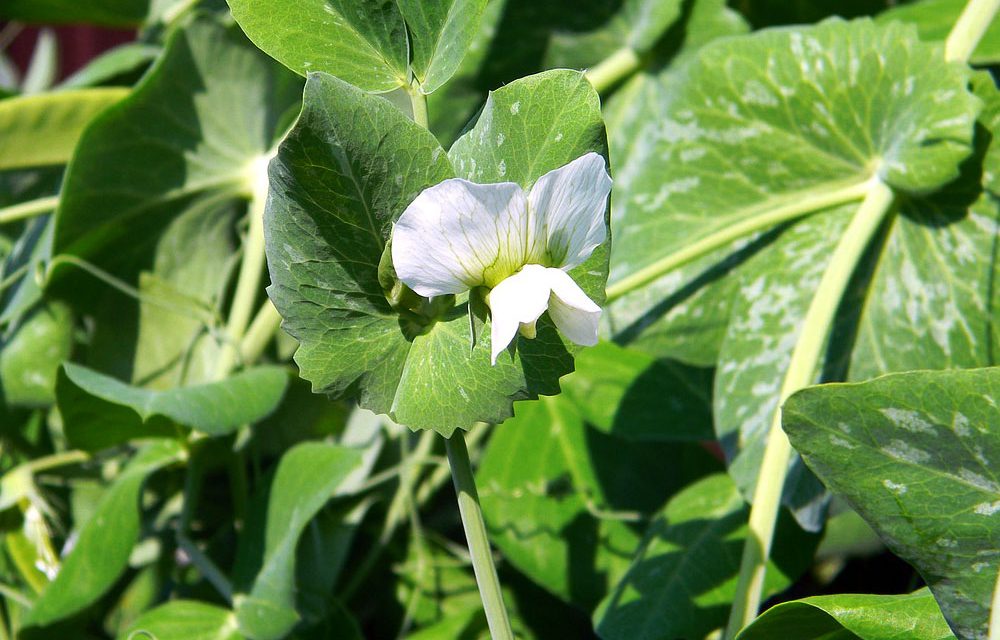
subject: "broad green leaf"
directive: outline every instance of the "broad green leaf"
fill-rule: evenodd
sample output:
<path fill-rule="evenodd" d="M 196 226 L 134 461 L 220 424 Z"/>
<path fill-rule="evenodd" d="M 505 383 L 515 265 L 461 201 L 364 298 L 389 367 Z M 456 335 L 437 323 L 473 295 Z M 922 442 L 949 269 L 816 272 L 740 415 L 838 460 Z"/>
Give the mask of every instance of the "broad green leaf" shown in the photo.
<path fill-rule="evenodd" d="M 74 0 L 5 0 L 0 7 L 0 18 L 25 22 L 70 24 L 77 23 L 86 23 L 120 27 L 139 25 L 147 15 L 150 0 L 89 0 L 85 3 Z"/>
<path fill-rule="evenodd" d="M 393 222 L 421 190 L 454 175 L 449 160 L 433 137 L 384 100 L 324 74 L 313 74 L 307 82 L 303 112 L 271 166 L 271 196 L 265 217 L 272 300 L 285 319 L 284 328 L 302 344 L 295 356 L 301 372 L 317 392 L 358 394 L 362 406 L 412 428 L 432 428 L 447 435 L 476 421 L 501 422 L 512 414 L 512 400 L 558 391 L 556 380 L 572 368 L 568 347 L 546 319 L 539 323 L 538 339 L 519 339 L 516 355 L 490 366 L 490 325 L 477 332 L 475 346 L 464 300 L 425 329 L 389 305 L 378 270 Z M 515 180 L 526 186 L 543 174 L 591 150 L 603 151 L 603 131 L 596 95 L 578 72 L 551 72 L 513 83 L 494 93 L 477 124 L 450 152 L 460 167 L 479 167 L 471 178 L 478 181 Z M 602 249 L 572 273 L 594 300 L 601 297 L 606 249 Z M 511 140 L 502 155 L 493 156 L 484 140 Z"/>
<path fill-rule="evenodd" d="M 934 598 L 926 589 L 904 595 L 842 595 L 816 596 L 779 604 L 769 609 L 737 636 L 737 640 L 768 640 L 776 638 L 793 638 L 800 640 L 946 640 L 954 638 Z"/>
<path fill-rule="evenodd" d="M 232 611 L 218 606 L 195 600 L 174 600 L 146 612 L 131 624 L 126 631 L 119 634 L 119 640 L 136 640 L 140 638 L 155 638 L 159 640 L 241 640 L 243 636 L 238 631 L 235 616 Z"/>
<path fill-rule="evenodd" d="M 228 0 L 233 16 L 252 41 L 264 51 L 297 73 L 326 72 L 368 91 L 389 91 L 409 84 L 407 30 L 396 0 Z M 431 61 L 424 48 L 430 43 L 425 42 L 414 52 Z"/>
<path fill-rule="evenodd" d="M 455 73 L 479 27 L 481 17 L 487 4 L 486 0 L 398 0 L 400 9 L 405 19 L 413 49 L 410 65 L 423 93 L 431 93 L 441 86 Z"/>
<path fill-rule="evenodd" d="M 621 240 L 611 276 L 615 281 L 693 241 L 785 207 L 803 215 L 828 211 L 784 231 L 761 226 L 765 234 L 748 233 L 734 245 L 688 272 L 673 272 L 621 300 L 612 310 L 612 321 L 622 340 L 676 326 L 676 318 L 660 319 L 670 308 L 720 276 L 730 283 L 717 292 L 710 312 L 701 304 L 679 310 L 696 327 L 705 316 L 715 323 L 729 315 L 723 341 L 718 347 L 714 413 L 718 432 L 732 464 L 731 471 L 746 496 L 751 494 L 788 362 L 816 285 L 854 202 L 864 194 L 864 183 L 875 174 L 908 200 L 953 182 L 973 148 L 973 125 L 981 103 L 967 90 L 968 69 L 943 62 L 941 47 L 919 43 L 912 28 L 830 20 L 814 27 L 774 30 L 713 43 L 701 49 L 678 82 L 657 126 L 646 131 L 645 160 L 617 200 L 616 240 Z M 820 527 L 824 502 L 822 488 L 795 460 L 783 496 L 806 528 Z M 844 353 L 833 352 L 829 362 L 817 364 L 827 377 L 843 375 Z M 661 357 L 673 354 L 670 342 L 640 340 L 636 343 Z M 850 349 L 853 342 L 837 340 L 833 344 Z M 705 344 L 698 357 L 712 353 Z M 842 322 L 857 316 L 845 311 Z"/>
<path fill-rule="evenodd" d="M 651 120 L 631 151 L 630 167 L 615 195 L 616 251 L 609 280 L 611 285 L 700 238 L 790 205 L 806 214 L 824 209 L 876 174 L 900 191 L 927 193 L 958 175 L 958 163 L 970 153 L 973 124 L 979 104 L 966 89 L 968 69 L 943 62 L 941 48 L 917 41 L 913 29 L 894 24 L 882 29 L 865 20 L 847 23 L 833 19 L 817 26 L 771 30 L 713 43 L 701 48 L 655 119 Z M 664 321 L 678 323 L 667 312 L 695 291 L 733 268 L 741 256 L 727 252 L 689 273 L 671 272 L 616 302 L 610 313 L 616 333 L 624 331 L 634 341 L 646 332 L 658 332 Z M 675 341 L 651 342 L 657 356 L 686 355 Z"/>
<path fill-rule="evenodd" d="M 37 309 L 21 323 L 11 335 L 0 339 L 0 398 L 8 405 L 46 406 L 55 400 L 56 375 L 60 364 L 70 356 L 73 344 L 73 312 L 67 305 L 60 303 L 51 303 Z"/>
<path fill-rule="evenodd" d="M 576 358 L 576 371 L 561 381 L 564 398 L 571 400 L 586 421 L 600 430 L 625 439 L 663 441 L 692 440 L 713 440 L 711 412 L 711 375 L 709 370 L 695 368 L 674 361 L 656 360 L 642 353 L 603 342 L 593 348 L 584 350 Z"/>
<path fill-rule="evenodd" d="M 653 149 L 654 132 L 674 94 L 673 84 L 684 82 L 684 68 L 691 63 L 699 49 L 717 38 L 742 34 L 749 30 L 748 25 L 721 0 L 698 0 L 692 4 L 683 24 L 683 38 L 672 39 L 676 48 L 658 63 L 670 63 L 662 69 L 656 64 L 639 73 L 612 95 L 603 107 L 608 128 L 612 164 L 616 169 L 616 184 L 612 194 L 613 228 L 616 235 L 621 227 L 619 212 L 636 189 L 645 189 L 652 185 L 644 175 L 648 164 L 657 162 Z M 646 303 L 656 305 L 649 313 L 628 324 L 613 316 L 609 326 L 618 340 L 653 354 L 667 354 L 684 362 L 705 367 L 713 366 L 728 319 L 728 301 L 732 285 L 731 278 L 723 277 L 726 270 L 734 267 L 737 261 L 714 270 L 710 268 L 720 260 L 717 255 L 675 271 L 678 282 L 694 281 L 698 286 L 681 287 L 653 303 L 658 291 L 653 290 Z M 614 270 L 617 259 L 613 252 L 611 265 Z"/>
<path fill-rule="evenodd" d="M 876 19 L 880 24 L 895 20 L 915 25 L 921 38 L 926 41 L 944 41 L 967 3 L 965 0 L 919 0 L 894 6 L 879 14 Z M 1000 22 L 994 20 L 973 52 L 970 60 L 971 64 L 984 65 L 1000 63 Z"/>
<path fill-rule="evenodd" d="M 962 371 L 913 372 L 889 375 L 865 383 L 824 385 L 807 389 L 792 396 L 783 408 L 783 426 L 795 448 L 821 480 L 835 493 L 845 498 L 874 528 L 893 552 L 913 565 L 929 585 L 957 637 L 964 639 L 985 637 L 1000 557 L 1000 486 L 994 466 L 1000 458 L 1000 440 L 994 428 L 1000 417 L 995 399 L 1000 395 L 1000 369 L 978 369 Z"/>
<path fill-rule="evenodd" d="M 749 510 L 731 479 L 723 474 L 715 474 L 692 484 L 673 496 L 651 524 L 630 568 L 593 616 L 597 630 L 604 640 L 643 640 L 669 638 L 703 638 L 725 624 L 735 591 Z M 764 587 L 765 597 L 787 588 L 809 566 L 818 537 L 805 534 L 789 519 L 783 519 L 779 526 L 774 556 L 768 565 Z"/>
<path fill-rule="evenodd" d="M 171 221 L 157 241 L 151 271 L 140 273 L 139 288 L 143 296 L 140 301 L 137 333 L 132 360 L 131 380 L 144 387 L 162 389 L 216 380 L 218 358 L 223 346 L 210 330 L 219 325 L 226 288 L 236 262 L 233 227 L 241 211 L 239 205 L 224 196 L 203 200 L 194 204 Z"/>
<path fill-rule="evenodd" d="M 159 233 L 176 215 L 207 200 L 243 200 L 249 192 L 252 180 L 258 179 L 259 167 L 285 126 L 288 110 L 297 102 L 300 85 L 297 78 L 256 50 L 235 28 L 224 28 L 204 16 L 172 32 L 163 54 L 130 96 L 105 112 L 86 130 L 69 165 L 56 218 L 55 254 L 71 254 L 95 263 L 110 272 L 148 259 Z"/>
<path fill-rule="evenodd" d="M 215 436 L 227 434 L 244 424 L 254 423 L 268 415 L 280 404 L 289 376 L 283 367 L 261 366 L 247 369 L 221 381 L 159 391 L 130 386 L 111 377 L 72 363 L 65 363 L 57 385 L 57 397 L 67 439 L 77 448 L 97 450 L 142 437 L 170 437 L 179 435 L 175 424 Z"/>
<path fill-rule="evenodd" d="M 517 417 L 496 427 L 476 475 L 491 540 L 514 566 L 551 593 L 591 611 L 624 574 L 641 539 L 635 520 L 658 509 L 671 492 L 685 485 L 691 478 L 715 470 L 719 464 L 697 445 L 632 443 L 589 428 L 565 398 L 548 398 L 518 405 Z"/>
<path fill-rule="evenodd" d="M 0 170 L 67 163 L 85 128 L 96 116 L 129 95 L 129 88 L 85 88 L 8 98 L 0 101 L 0 128 L 4 133 L 0 138 Z"/>
<path fill-rule="evenodd" d="M 301 617 L 295 607 L 295 557 L 296 545 L 306 526 L 362 461 L 362 455 L 354 449 L 323 443 L 302 443 L 283 455 L 269 487 L 255 498 L 250 517 L 238 550 L 235 584 L 237 591 L 234 601 L 240 632 L 254 640 L 284 638 Z"/>
<path fill-rule="evenodd" d="M 811 217 L 788 230 L 764 250 L 750 259 L 736 280 L 730 320 L 719 354 L 713 391 L 715 428 L 728 460 L 730 474 L 747 497 L 753 494 L 771 423 L 778 408 L 778 393 L 797 341 L 804 331 L 803 320 L 834 248 L 851 217 L 854 206 L 845 206 Z M 828 496 L 820 483 L 808 472 L 803 473 L 801 460 L 793 459 L 786 479 L 783 500 L 794 512 L 802 526 L 817 532 L 822 526 Z"/>
<path fill-rule="evenodd" d="M 37 599 L 23 622 L 24 628 L 44 627 L 80 611 L 99 599 L 115 583 L 127 566 L 129 557 L 139 537 L 140 523 L 140 506 L 139 499 L 148 476 L 159 469 L 178 461 L 184 455 L 179 444 L 172 441 L 162 441 L 149 446 L 136 455 L 103 494 L 93 514 L 75 534 L 76 539 L 72 550 L 64 560 L 58 574 Z"/>
<path fill-rule="evenodd" d="M 872 272 L 863 289 L 844 305 L 863 310 L 855 326 L 846 327 L 844 339 L 854 343 L 848 376 L 853 380 L 864 380 L 884 373 L 927 368 L 962 368 L 997 365 L 997 347 L 1000 343 L 1000 325 L 994 320 L 1000 305 L 1000 295 L 993 284 L 1000 271 L 997 255 L 1000 217 L 1000 141 L 1000 96 L 991 77 L 984 73 L 974 77 L 974 92 L 985 104 L 978 120 L 975 155 L 962 165 L 962 175 L 934 194 L 925 197 L 902 199 L 880 251 L 864 269 Z"/>

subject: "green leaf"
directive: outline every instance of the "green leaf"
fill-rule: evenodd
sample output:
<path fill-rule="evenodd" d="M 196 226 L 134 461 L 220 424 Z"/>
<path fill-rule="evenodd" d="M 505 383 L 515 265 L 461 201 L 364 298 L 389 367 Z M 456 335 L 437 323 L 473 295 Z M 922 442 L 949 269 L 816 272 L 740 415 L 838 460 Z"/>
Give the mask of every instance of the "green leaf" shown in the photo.
<path fill-rule="evenodd" d="M 155 638 L 159 640 L 241 640 L 242 637 L 238 631 L 235 617 L 232 611 L 205 602 L 190 600 L 174 600 L 146 612 L 132 623 L 127 630 L 119 634 L 119 640 L 137 640 L 141 638 Z"/>
<path fill-rule="evenodd" d="M 598 633 L 606 640 L 626 639 L 637 640 L 668 638 L 702 638 L 724 625 L 735 593 L 749 510 L 731 479 L 723 474 L 715 474 L 690 485 L 675 495 L 650 525 L 644 542 L 628 571 L 595 613 L 594 618 Z M 790 519 L 783 519 L 778 528 L 774 555 L 768 564 L 764 589 L 765 598 L 786 588 L 810 565 L 818 537 L 803 533 Z"/>
<path fill-rule="evenodd" d="M 139 25 L 147 15 L 149 0 L 90 0 L 82 3 L 75 0 L 5 0 L 0 10 L 0 18 L 25 22 L 70 24 L 83 23 L 120 27 Z"/>
<path fill-rule="evenodd" d="M 604 434 L 585 425 L 569 401 L 560 397 L 519 404 L 516 418 L 496 426 L 476 477 L 491 539 L 507 560 L 545 589 L 590 611 L 625 573 L 641 538 L 634 521 L 659 508 L 670 493 L 686 484 L 691 477 L 713 471 L 719 464 L 697 445 L 633 443 Z"/>
<path fill-rule="evenodd" d="M 172 437 L 178 435 L 174 424 L 193 429 L 214 436 L 224 435 L 243 425 L 255 422 L 269 415 L 280 403 L 288 382 L 288 374 L 283 367 L 263 366 L 247 369 L 219 382 L 156 391 L 130 386 L 106 375 L 68 362 L 63 367 L 57 386 L 57 397 L 67 439 L 77 448 L 97 450 L 142 437 Z"/>
<path fill-rule="evenodd" d="M 735 478 L 745 495 L 751 495 L 781 386 L 807 308 L 851 207 L 864 195 L 867 181 L 875 174 L 908 202 L 941 187 L 951 189 L 962 171 L 975 172 L 973 125 L 981 104 L 968 90 L 968 68 L 944 62 L 941 48 L 917 41 L 912 27 L 832 20 L 813 27 L 774 30 L 712 43 L 701 49 L 673 87 L 673 97 L 633 151 L 635 172 L 617 195 L 616 255 L 611 278 L 613 282 L 702 238 L 736 224 L 765 219 L 759 227 L 686 270 L 670 272 L 613 304 L 610 315 L 621 340 L 628 342 L 648 332 L 654 335 L 650 342 L 636 341 L 654 355 L 687 358 L 693 351 L 655 336 L 684 322 L 710 330 L 694 355 L 706 360 L 716 346 L 715 420 Z M 783 496 L 806 528 L 820 527 L 824 504 L 823 488 L 795 460 Z M 833 342 L 828 361 L 817 363 L 817 375 L 842 376 L 854 341 L 842 333 Z M 711 304 L 677 305 L 719 277 L 728 282 L 711 293 Z M 781 210 L 812 218 L 784 230 L 766 217 Z M 839 319 L 843 331 L 867 311 L 859 300 L 854 307 L 846 307 Z M 862 269 L 854 286 L 861 299 L 870 300 Z M 917 236 L 939 226 L 922 218 Z M 989 251 L 972 267 L 981 278 Z M 723 318 L 728 321 L 724 334 L 714 332 Z M 871 324 L 876 333 L 891 324 Z M 723 341 L 714 346 L 708 341 L 721 334 Z M 887 260 L 873 252 L 870 261 Z"/>
<path fill-rule="evenodd" d="M 63 562 L 60 571 L 35 602 L 23 622 L 23 628 L 44 627 L 78 612 L 96 601 L 115 583 L 127 566 L 129 557 L 139 537 L 140 517 L 139 499 L 147 477 L 154 472 L 181 459 L 183 453 L 179 444 L 172 441 L 164 441 L 150 445 L 137 454 L 103 494 L 94 511 L 77 533 L 73 549 Z"/>
<path fill-rule="evenodd" d="M 589 152 L 607 155 L 607 143 L 598 95 L 582 73 L 565 70 L 553 70 L 523 78 L 490 93 L 475 125 L 454 143 L 448 153 L 458 176 L 474 182 L 488 183 L 508 181 L 529 189 L 539 177 Z M 611 244 L 609 240 L 596 249 L 589 259 L 569 273 L 594 302 L 603 303 Z M 519 349 L 524 349 L 530 341 L 518 338 Z"/>
<path fill-rule="evenodd" d="M 913 372 L 889 375 L 865 383 L 824 385 L 807 389 L 792 396 L 783 409 L 783 425 L 792 443 L 809 466 L 832 491 L 843 497 L 871 524 L 892 551 L 915 566 L 932 590 L 957 637 L 965 639 L 985 637 L 998 567 L 997 550 L 1000 546 L 1000 488 L 994 466 L 1000 458 L 1000 440 L 992 427 L 1000 421 L 1000 413 L 994 400 L 1000 393 L 1000 368 L 959 371 Z"/>
<path fill-rule="evenodd" d="M 750 27 L 721 0 L 698 0 L 692 4 L 683 24 L 683 34 L 671 39 L 676 48 L 659 64 L 670 63 L 661 69 L 655 64 L 635 76 L 611 96 L 604 106 L 616 183 L 612 195 L 613 224 L 616 235 L 621 228 L 617 211 L 625 206 L 635 190 L 647 189 L 653 185 L 646 173 L 649 164 L 659 162 L 653 152 L 652 135 L 675 93 L 673 86 L 685 80 L 684 71 L 700 48 L 716 38 L 744 34 Z M 730 278 L 718 277 L 730 264 L 719 270 L 709 269 L 719 261 L 716 255 L 709 260 L 700 260 L 676 271 L 678 283 L 694 280 L 698 286 L 678 287 L 664 298 L 658 298 L 660 291 L 652 286 L 649 301 L 660 300 L 647 314 L 634 320 L 612 315 L 611 329 L 620 341 L 652 354 L 664 354 L 690 364 L 707 367 L 714 365 L 728 319 L 728 302 L 732 286 Z M 612 270 L 617 272 L 618 255 L 613 251 Z"/>
<path fill-rule="evenodd" d="M 984 73 L 973 78 L 975 92 L 985 105 L 977 123 L 976 154 L 962 165 L 962 175 L 936 193 L 920 198 L 904 198 L 899 205 L 899 214 L 892 219 L 880 252 L 863 269 L 871 274 L 862 289 L 843 306 L 863 310 L 855 326 L 845 327 L 838 338 L 855 343 L 850 358 L 850 379 L 862 380 L 890 372 L 930 368 L 965 368 L 997 364 L 997 347 L 1000 343 L 1000 325 L 994 320 L 1000 306 L 1000 296 L 993 283 L 1000 272 L 997 249 L 1000 214 L 1000 140 L 1000 94 L 990 76 Z"/>
<path fill-rule="evenodd" d="M 0 128 L 5 132 L 0 141 L 0 170 L 61 164 L 67 163 L 85 128 L 96 116 L 129 95 L 129 88 L 92 88 L 70 90 L 16 97 L 0 100 Z"/>
<path fill-rule="evenodd" d="M 921 38 L 926 41 L 944 41 L 967 3 L 965 0 L 919 0 L 893 6 L 877 16 L 876 22 L 887 23 L 891 21 L 898 21 L 915 25 Z M 988 65 L 1000 62 L 1000 22 L 993 20 L 989 28 L 979 42 L 971 57 L 970 62 L 976 65 Z"/>
<path fill-rule="evenodd" d="M 272 481 L 267 489 L 255 498 L 246 532 L 238 550 L 235 582 L 238 593 L 233 599 L 240 631 L 253 640 L 284 638 L 301 617 L 295 607 L 295 549 L 304 528 L 329 499 L 335 495 L 352 472 L 362 461 L 362 455 L 354 449 L 315 442 L 297 445 L 282 456 Z"/>
<path fill-rule="evenodd" d="M 193 204 L 170 222 L 157 241 L 151 271 L 139 273 L 139 289 L 143 296 L 139 304 L 138 332 L 131 361 L 131 378 L 134 383 L 148 388 L 163 389 L 216 380 L 218 358 L 224 346 L 211 331 L 219 325 L 227 285 L 237 258 L 233 229 L 241 211 L 240 206 L 224 196 L 204 199 Z"/>
<path fill-rule="evenodd" d="M 37 309 L 23 321 L 11 335 L 0 339 L 0 398 L 8 405 L 46 406 L 55 400 L 56 375 L 60 364 L 70 356 L 73 344 L 73 312 L 67 305 L 60 303 L 50 303 Z"/>
<path fill-rule="evenodd" d="M 594 348 L 583 350 L 576 358 L 576 371 L 562 380 L 563 397 L 573 402 L 583 418 L 598 429 L 626 439 L 663 441 L 692 440 L 708 441 L 714 438 L 710 405 L 712 371 L 687 366 L 675 361 L 657 361 L 650 356 L 602 341 Z"/>
<path fill-rule="evenodd" d="M 615 190 L 616 251 L 610 279 L 611 285 L 698 239 L 789 205 L 806 214 L 830 207 L 829 198 L 861 185 L 876 173 L 899 191 L 929 192 L 957 176 L 959 162 L 970 154 L 977 100 L 966 90 L 968 68 L 944 62 L 940 48 L 917 41 L 913 29 L 895 25 L 883 28 L 864 20 L 847 23 L 833 19 L 817 26 L 775 30 L 717 41 L 701 48 L 657 116 L 650 119 L 631 150 L 630 170 Z M 671 272 L 618 301 L 610 310 L 614 327 L 634 340 L 645 332 L 660 332 L 675 306 L 702 286 L 730 270 L 741 258 L 730 250 L 687 273 Z M 675 340 L 650 343 L 660 356 L 685 356 Z"/>
<path fill-rule="evenodd" d="M 284 328 L 302 344 L 294 356 L 302 374 L 317 392 L 358 394 L 362 406 L 413 428 L 433 428 L 446 436 L 477 421 L 500 422 L 512 414 L 512 400 L 558 391 L 556 380 L 572 367 L 568 348 L 547 319 L 540 322 L 536 340 L 519 339 L 515 356 L 490 365 L 489 327 L 478 332 L 474 348 L 464 300 L 426 328 L 390 306 L 379 277 L 379 268 L 393 222 L 421 190 L 454 175 L 450 162 L 433 137 L 404 116 L 388 102 L 324 74 L 312 74 L 307 82 L 303 112 L 271 165 L 271 196 L 265 218 L 272 301 L 285 319 Z M 603 132 L 596 95 L 578 72 L 554 72 L 520 80 L 494 93 L 475 128 L 454 146 L 451 155 L 462 167 L 477 165 L 475 181 L 514 180 L 527 186 L 544 173 L 592 150 L 603 150 Z M 607 249 L 598 249 L 589 261 L 571 273 L 593 299 L 601 299 Z M 511 155 L 487 156 L 486 139 L 510 140 Z"/>
<path fill-rule="evenodd" d="M 399 0 L 399 7 L 406 21 L 413 49 L 411 67 L 423 93 L 431 93 L 441 86 L 455 73 L 479 27 L 481 17 L 487 4 L 486 0 Z"/>
<path fill-rule="evenodd" d="M 173 31 L 159 60 L 129 97 L 103 113 L 85 132 L 69 166 L 56 219 L 54 249 L 56 254 L 71 254 L 97 264 L 107 272 L 147 260 L 160 231 L 178 214 L 207 200 L 245 200 L 262 158 L 267 156 L 285 124 L 286 112 L 298 101 L 299 80 L 260 53 L 234 28 L 223 28 L 209 18 L 198 18 L 187 26 Z"/>
<path fill-rule="evenodd" d="M 747 497 L 753 495 L 771 424 L 779 403 L 778 393 L 797 340 L 801 334 L 805 315 L 828 263 L 828 259 L 851 217 L 852 206 L 844 206 L 813 216 L 789 229 L 763 251 L 751 258 L 742 273 L 735 277 L 736 285 L 730 320 L 718 358 L 713 396 L 715 429 L 728 460 L 730 474 Z M 816 532 L 822 527 L 829 495 L 810 473 L 803 473 L 801 461 L 793 460 L 785 484 L 783 502 L 793 510 L 803 527 Z"/>
<path fill-rule="evenodd" d="M 737 640 L 767 640 L 775 638 L 795 638 L 799 640 L 817 640 L 834 638 L 846 640 L 897 640 L 904 637 L 910 640 L 948 640 L 954 638 L 933 597 L 925 588 L 911 594 L 901 595 L 844 595 L 816 596 L 779 604 L 769 609 L 737 636 Z"/>
<path fill-rule="evenodd" d="M 403 17 L 395 0 L 228 0 L 233 16 L 252 41 L 264 51 L 297 73 L 326 72 L 368 91 L 389 91 L 409 84 L 407 32 Z M 424 49 L 417 49 L 424 56 Z"/>

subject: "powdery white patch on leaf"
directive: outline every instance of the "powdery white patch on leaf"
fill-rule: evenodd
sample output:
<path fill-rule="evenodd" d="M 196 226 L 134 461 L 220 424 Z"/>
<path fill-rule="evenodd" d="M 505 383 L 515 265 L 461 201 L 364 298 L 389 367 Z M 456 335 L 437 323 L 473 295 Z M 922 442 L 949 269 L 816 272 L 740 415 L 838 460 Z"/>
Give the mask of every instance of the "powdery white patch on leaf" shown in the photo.
<path fill-rule="evenodd" d="M 462 179 L 449 179 L 424 190 L 405 210 L 394 227 L 392 248 L 393 264 L 401 281 L 423 297 L 460 293 L 482 285 L 492 290 L 487 299 L 492 313 L 492 364 L 520 330 L 527 338 L 534 338 L 536 320 L 548 309 L 553 322 L 570 341 L 585 346 L 596 344 L 600 309 L 566 272 L 582 263 L 607 239 L 604 217 L 612 182 L 601 155 L 591 152 L 541 176 L 527 194 L 515 183 L 478 184 Z"/>

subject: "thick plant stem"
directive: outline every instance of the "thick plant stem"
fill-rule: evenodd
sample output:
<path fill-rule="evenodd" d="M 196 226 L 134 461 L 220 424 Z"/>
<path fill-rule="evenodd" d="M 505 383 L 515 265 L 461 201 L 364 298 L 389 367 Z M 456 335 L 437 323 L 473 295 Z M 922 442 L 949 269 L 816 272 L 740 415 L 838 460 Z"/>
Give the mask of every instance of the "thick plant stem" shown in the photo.
<path fill-rule="evenodd" d="M 970 0 L 950 32 L 945 45 L 945 59 L 949 61 L 967 62 L 1000 8 L 1000 0 Z"/>
<path fill-rule="evenodd" d="M 254 162 L 248 174 L 251 196 L 247 214 L 248 226 L 236 287 L 225 330 L 228 341 L 222 348 L 216 368 L 216 377 L 220 379 L 226 377 L 236 365 L 240 358 L 239 348 L 251 319 L 251 315 L 259 293 L 265 261 L 264 246 L 263 213 L 266 201 L 268 182 L 266 169 L 269 158 L 263 157 Z"/>
<path fill-rule="evenodd" d="M 792 447 L 781 427 L 781 406 L 789 396 L 813 382 L 837 311 L 852 275 L 871 240 L 891 209 L 894 198 L 892 190 L 877 177 L 869 182 L 868 193 L 834 251 L 802 323 L 802 332 L 795 346 L 781 387 L 778 406 L 773 416 L 754 494 L 736 593 L 725 637 L 730 640 L 745 626 L 755 618 L 761 601 L 766 562 L 770 551 Z"/>
<path fill-rule="evenodd" d="M 816 196 L 799 198 L 785 205 L 776 207 L 726 227 L 658 260 L 615 283 L 607 288 L 607 303 L 611 302 L 656 280 L 666 274 L 737 240 L 786 222 L 794 220 L 827 208 L 861 200 L 865 197 L 868 187 L 868 180 L 839 188 Z"/>
<path fill-rule="evenodd" d="M 642 60 L 639 54 L 633 49 L 629 47 L 622 47 L 584 74 L 598 93 L 603 93 L 636 72 L 642 66 Z"/>
<path fill-rule="evenodd" d="M 59 196 L 53 196 L 38 199 L 13 205 L 6 207 L 0 208 L 0 224 L 5 224 L 33 217 L 51 212 L 58 206 Z"/>
<path fill-rule="evenodd" d="M 266 347 L 274 337 L 279 328 L 282 319 L 270 300 L 266 300 L 253 319 L 240 345 L 240 353 L 244 362 L 253 362 L 259 359 Z"/>
<path fill-rule="evenodd" d="M 513 640 L 513 633 L 504 603 L 496 570 L 493 561 L 468 452 L 462 431 L 457 429 L 454 434 L 446 440 L 448 457 L 451 468 L 461 516 L 467 539 L 475 575 L 486 614 L 488 624 L 493 640 Z"/>
<path fill-rule="evenodd" d="M 410 98 L 414 122 L 426 129 L 429 129 L 429 121 L 426 96 L 422 92 L 418 82 L 414 79 L 409 86 L 408 91 Z"/>

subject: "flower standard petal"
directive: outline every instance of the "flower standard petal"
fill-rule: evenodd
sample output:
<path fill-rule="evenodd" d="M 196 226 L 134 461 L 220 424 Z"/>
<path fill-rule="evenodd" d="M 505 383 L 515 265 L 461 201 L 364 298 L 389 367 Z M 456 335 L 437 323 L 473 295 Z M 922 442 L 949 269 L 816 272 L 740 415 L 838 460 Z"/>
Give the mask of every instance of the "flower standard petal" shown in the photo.
<path fill-rule="evenodd" d="M 546 270 L 545 277 L 552 292 L 548 305 L 549 314 L 558 329 L 563 335 L 576 344 L 584 346 L 595 346 L 598 341 L 598 327 L 601 314 L 601 310 L 566 272 L 560 269 L 550 268 Z"/>
<path fill-rule="evenodd" d="M 449 179 L 424 190 L 406 209 L 395 224 L 392 242 L 393 265 L 400 280 L 420 295 L 428 297 L 447 294 L 456 294 L 481 285 L 492 286 L 521 267 L 528 249 L 535 241 L 528 218 L 526 199 L 520 187 L 514 183 L 478 184 L 460 179 Z"/>
<path fill-rule="evenodd" d="M 496 364 L 497 357 L 513 340 L 522 324 L 532 327 L 548 306 L 551 290 L 549 280 L 544 273 L 548 270 L 540 265 L 526 265 L 521 271 L 503 280 L 493 288 L 488 297 L 492 322 L 491 336 L 492 354 L 492 364 Z"/>
<path fill-rule="evenodd" d="M 546 248 L 550 265 L 568 270 L 580 264 L 587 259 L 596 247 L 603 243 L 606 237 L 605 214 L 612 181 L 606 170 L 604 158 L 598 154 L 590 152 L 563 166 L 544 175 L 536 182 L 527 198 L 534 225 L 546 236 Z"/>

